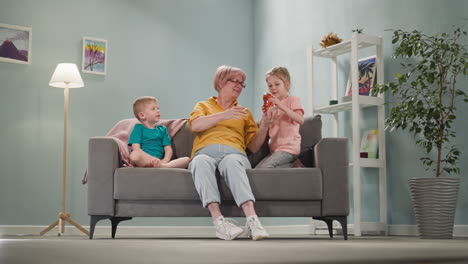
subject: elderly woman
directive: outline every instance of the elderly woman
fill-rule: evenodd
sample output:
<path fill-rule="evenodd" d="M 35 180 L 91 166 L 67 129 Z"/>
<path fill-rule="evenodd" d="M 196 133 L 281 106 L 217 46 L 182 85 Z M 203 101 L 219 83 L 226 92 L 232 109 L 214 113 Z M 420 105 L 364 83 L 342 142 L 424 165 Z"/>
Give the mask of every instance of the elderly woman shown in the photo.
<path fill-rule="evenodd" d="M 215 174 L 217 168 L 231 192 L 238 206 L 242 208 L 247 220 L 246 225 L 249 234 L 253 240 L 263 239 L 269 236 L 257 217 L 254 207 L 254 198 L 246 172 L 251 166 L 245 152 L 246 148 L 253 152 L 257 151 L 261 146 L 266 136 L 270 120 L 261 120 L 259 128 L 248 109 L 239 105 L 237 100 L 245 86 L 246 75 L 241 69 L 228 66 L 220 66 L 215 73 L 214 82 L 214 87 L 219 96 L 212 96 L 209 100 L 196 103 L 188 121 L 192 131 L 197 134 L 193 144 L 192 159 L 189 168 L 192 173 L 194 183 L 204 207 L 207 207 L 211 215 L 216 231 L 216 236 L 221 239 L 228 240 L 234 239 L 243 233 L 243 229 L 237 226 L 229 219 L 225 219 L 221 213 L 219 205 L 221 200 Z"/>

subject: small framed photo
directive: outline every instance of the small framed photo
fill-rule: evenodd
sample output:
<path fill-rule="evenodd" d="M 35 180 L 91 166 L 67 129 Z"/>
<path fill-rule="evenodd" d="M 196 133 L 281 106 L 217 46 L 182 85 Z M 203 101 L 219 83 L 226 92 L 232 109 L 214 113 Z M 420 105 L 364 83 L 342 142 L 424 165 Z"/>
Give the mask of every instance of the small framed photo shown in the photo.
<path fill-rule="evenodd" d="M 364 132 L 364 133 L 361 140 L 360 150 L 360 154 L 361 158 L 377 158 L 378 144 L 378 130 L 368 130 Z"/>
<path fill-rule="evenodd" d="M 367 57 L 359 60 L 358 67 L 359 77 L 358 75 L 359 93 L 361 95 L 370 95 L 370 92 L 373 86 L 375 81 L 376 71 L 376 56 Z M 346 93 L 345 91 L 345 96 L 352 96 L 352 86 L 351 73 L 348 79 Z"/>
<path fill-rule="evenodd" d="M 83 37 L 82 63 L 82 72 L 87 73 L 102 75 L 106 75 L 107 69 L 108 45 L 107 40 L 88 37 Z"/>
<path fill-rule="evenodd" d="M 10 62 L 24 64 L 30 64 L 31 60 L 32 34 L 32 28 L 14 25 L 0 24 L 0 61 Z"/>

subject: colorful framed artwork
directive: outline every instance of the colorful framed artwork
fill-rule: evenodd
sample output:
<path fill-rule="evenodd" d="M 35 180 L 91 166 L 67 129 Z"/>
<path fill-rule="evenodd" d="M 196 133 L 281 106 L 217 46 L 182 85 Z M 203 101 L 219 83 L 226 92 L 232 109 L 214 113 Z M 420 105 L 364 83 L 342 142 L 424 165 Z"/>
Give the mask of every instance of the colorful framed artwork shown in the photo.
<path fill-rule="evenodd" d="M 368 130 L 364 132 L 364 133 L 361 140 L 360 151 L 360 157 L 363 158 L 377 158 L 378 144 L 378 130 Z"/>
<path fill-rule="evenodd" d="M 31 60 L 31 56 L 32 28 L 14 25 L 0 24 L 0 61 L 10 62 L 24 64 L 30 64 Z"/>
<path fill-rule="evenodd" d="M 370 92 L 373 86 L 375 81 L 376 71 L 376 56 L 368 57 L 358 60 L 358 68 L 359 74 L 358 78 L 359 88 L 359 95 L 370 95 Z M 347 87 L 345 94 L 347 96 L 352 96 L 352 90 L 351 75 L 348 80 Z"/>
<path fill-rule="evenodd" d="M 82 63 L 82 72 L 87 73 L 102 75 L 106 75 L 107 69 L 108 45 L 106 40 L 88 37 L 83 38 Z"/>

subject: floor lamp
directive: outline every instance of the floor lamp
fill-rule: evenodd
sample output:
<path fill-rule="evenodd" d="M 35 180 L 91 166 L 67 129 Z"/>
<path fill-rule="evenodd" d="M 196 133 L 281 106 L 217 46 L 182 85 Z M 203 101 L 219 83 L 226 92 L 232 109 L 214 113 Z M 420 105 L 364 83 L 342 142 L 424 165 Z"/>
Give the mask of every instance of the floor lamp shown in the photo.
<path fill-rule="evenodd" d="M 59 63 L 57 66 L 50 80 L 49 85 L 53 87 L 64 88 L 64 137 L 63 160 L 63 168 L 62 191 L 62 205 L 58 220 L 53 223 L 42 231 L 39 233 L 42 235 L 48 232 L 56 226 L 58 226 L 58 234 L 59 236 L 64 233 L 65 221 L 71 224 L 87 235 L 89 236 L 89 232 L 77 223 L 71 219 L 71 215 L 66 212 L 66 193 L 67 171 L 67 119 L 68 115 L 69 93 L 69 88 L 80 88 L 84 86 L 84 84 L 77 67 L 76 64 L 70 63 Z"/>

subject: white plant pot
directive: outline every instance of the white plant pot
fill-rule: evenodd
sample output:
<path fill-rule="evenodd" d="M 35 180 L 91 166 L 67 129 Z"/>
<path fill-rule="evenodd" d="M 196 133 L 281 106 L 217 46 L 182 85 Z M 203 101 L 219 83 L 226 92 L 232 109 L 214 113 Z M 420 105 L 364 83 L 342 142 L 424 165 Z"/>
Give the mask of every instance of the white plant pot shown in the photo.
<path fill-rule="evenodd" d="M 419 233 L 421 238 L 431 238 L 448 239 L 453 238 L 453 229 L 460 179 L 453 177 L 440 177 L 436 178 L 415 178 L 409 179 L 410 192 Z"/>

